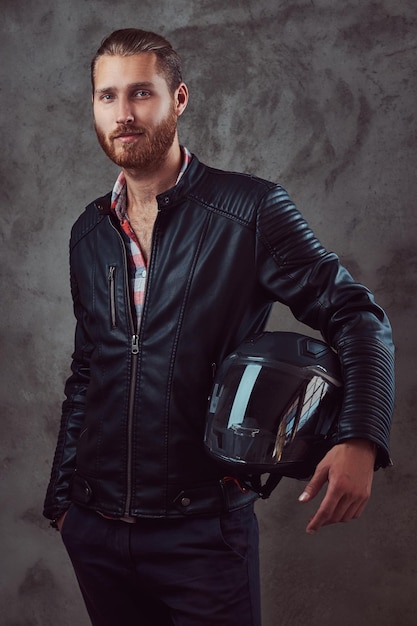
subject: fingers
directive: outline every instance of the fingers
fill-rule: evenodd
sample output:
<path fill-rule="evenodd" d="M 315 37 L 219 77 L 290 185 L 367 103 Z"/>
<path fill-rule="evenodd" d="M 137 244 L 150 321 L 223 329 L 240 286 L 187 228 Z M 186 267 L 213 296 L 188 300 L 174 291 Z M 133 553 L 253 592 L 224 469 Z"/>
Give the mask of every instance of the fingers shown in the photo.
<path fill-rule="evenodd" d="M 328 481 L 327 491 L 316 513 L 309 522 L 306 529 L 307 533 L 312 534 L 323 526 L 340 522 L 346 522 L 358 518 L 362 513 L 370 496 L 373 476 L 374 456 L 373 449 L 361 441 L 352 441 L 347 444 L 341 444 L 334 447 L 319 464 L 313 477 L 307 485 L 299 498 L 300 502 L 307 502 L 316 496 L 324 484 Z"/>
<path fill-rule="evenodd" d="M 337 497 L 333 498 L 326 495 L 316 513 L 307 525 L 306 532 L 309 534 L 313 534 L 318 531 L 321 527 L 337 523 L 345 523 L 360 517 L 367 503 L 367 498 L 359 498 L 345 494 L 339 500 Z"/>
<path fill-rule="evenodd" d="M 319 465 L 313 477 L 304 489 L 303 493 L 298 498 L 300 502 L 307 502 L 314 498 L 320 491 L 323 486 L 327 481 L 328 477 L 328 470 L 325 468 L 322 469 Z"/>

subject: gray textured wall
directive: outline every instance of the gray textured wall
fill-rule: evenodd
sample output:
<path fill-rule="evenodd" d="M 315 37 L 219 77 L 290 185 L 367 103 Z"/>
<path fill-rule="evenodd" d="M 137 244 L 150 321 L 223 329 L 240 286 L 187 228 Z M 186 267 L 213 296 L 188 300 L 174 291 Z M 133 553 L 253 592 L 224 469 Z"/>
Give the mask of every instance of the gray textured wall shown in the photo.
<path fill-rule="evenodd" d="M 156 30 L 168 36 L 182 53 L 192 101 L 181 121 L 181 140 L 206 161 L 220 167 L 249 171 L 282 182 L 326 246 L 337 251 L 357 278 L 374 290 L 393 321 L 398 361 L 398 398 L 391 446 L 395 467 L 376 474 L 373 497 L 363 518 L 349 525 L 327 528 L 312 538 L 303 533 L 311 507 L 296 502 L 302 485 L 288 479 L 269 500 L 258 505 L 262 538 L 264 626 L 410 626 L 416 623 L 417 565 L 416 531 L 417 513 L 416 454 L 416 298 L 417 268 L 416 91 L 417 11 L 415 0 L 295 0 L 194 0 L 119 0 L 42 0 L 1 0 L 1 273 L 1 284 L 0 563 L 0 622 L 2 626 L 86 626 L 88 622 L 60 539 L 40 516 L 55 443 L 63 385 L 72 348 L 73 323 L 68 283 L 67 244 L 70 226 L 88 200 L 110 189 L 116 171 L 98 149 L 91 122 L 88 64 L 101 38 L 116 27 L 136 26 Z M 298 328 L 286 311 L 275 308 L 271 328 Z"/>

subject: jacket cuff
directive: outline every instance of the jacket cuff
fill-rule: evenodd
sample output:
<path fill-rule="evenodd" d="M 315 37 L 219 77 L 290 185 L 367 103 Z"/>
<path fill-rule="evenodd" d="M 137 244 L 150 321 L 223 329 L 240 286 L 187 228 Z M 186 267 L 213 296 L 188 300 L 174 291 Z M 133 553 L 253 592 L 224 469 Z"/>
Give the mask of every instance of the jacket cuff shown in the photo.
<path fill-rule="evenodd" d="M 335 443 L 341 443 L 349 439 L 364 439 L 374 443 L 378 449 L 375 464 L 375 469 L 392 465 L 389 453 L 389 439 L 394 403 L 394 355 L 387 345 L 373 338 L 365 337 L 352 339 L 339 346 L 339 355 L 344 383 L 344 395 L 338 427 L 334 439 Z"/>

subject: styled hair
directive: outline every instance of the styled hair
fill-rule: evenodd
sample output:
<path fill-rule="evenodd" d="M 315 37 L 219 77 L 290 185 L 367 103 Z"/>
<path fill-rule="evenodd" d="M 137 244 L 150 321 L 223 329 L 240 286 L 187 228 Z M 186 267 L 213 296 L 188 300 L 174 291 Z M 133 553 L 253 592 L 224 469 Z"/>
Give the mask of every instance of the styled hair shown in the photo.
<path fill-rule="evenodd" d="M 166 39 L 155 33 L 133 28 L 116 30 L 103 40 L 91 63 L 91 77 L 93 92 L 94 90 L 94 84 L 96 63 L 100 57 L 105 55 L 116 56 L 130 56 L 142 53 L 154 53 L 157 58 L 158 68 L 164 76 L 170 90 L 173 94 L 182 81 L 181 61 L 179 56 Z"/>

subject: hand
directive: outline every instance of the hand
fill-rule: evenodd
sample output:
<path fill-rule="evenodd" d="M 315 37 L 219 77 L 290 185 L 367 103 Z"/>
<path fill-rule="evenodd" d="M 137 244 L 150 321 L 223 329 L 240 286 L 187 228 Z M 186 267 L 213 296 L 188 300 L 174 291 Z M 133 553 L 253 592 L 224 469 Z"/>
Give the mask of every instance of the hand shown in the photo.
<path fill-rule="evenodd" d="M 309 522 L 306 529 L 307 533 L 314 534 L 320 527 L 339 522 L 346 522 L 359 517 L 362 513 L 370 496 L 373 478 L 376 449 L 372 442 L 362 439 L 352 439 L 346 442 L 335 445 L 326 455 L 318 465 L 312 478 L 299 498 L 299 502 L 308 502 L 316 496 L 324 484 L 328 481 L 327 492 L 316 513 Z"/>
<path fill-rule="evenodd" d="M 64 521 L 68 511 L 66 511 L 61 517 L 57 519 L 57 524 L 59 532 L 61 532 L 62 527 L 64 523 Z"/>

